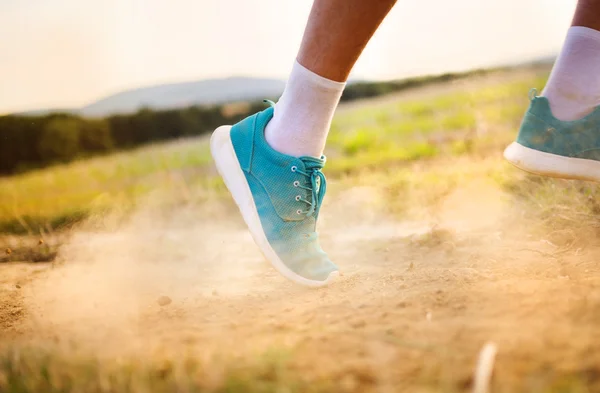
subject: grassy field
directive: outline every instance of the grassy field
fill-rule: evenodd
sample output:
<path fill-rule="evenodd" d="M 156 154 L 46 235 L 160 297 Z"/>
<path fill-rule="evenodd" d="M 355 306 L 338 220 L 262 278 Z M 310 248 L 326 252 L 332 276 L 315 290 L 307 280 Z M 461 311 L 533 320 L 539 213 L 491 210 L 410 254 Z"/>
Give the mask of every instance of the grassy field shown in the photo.
<path fill-rule="evenodd" d="M 502 149 L 513 140 L 526 107 L 529 87 L 542 88 L 549 69 L 523 67 L 342 105 L 336 115 L 329 139 L 325 172 L 330 182 L 320 229 L 322 243 L 344 270 L 344 278 L 329 289 L 306 290 L 292 286 L 263 265 L 212 165 L 206 138 L 182 140 L 0 179 L 0 241 L 37 246 L 39 235 L 49 243 L 64 243 L 54 264 L 0 264 L 0 393 L 148 392 L 471 392 L 477 354 L 487 340 L 497 343 L 499 350 L 491 387 L 492 392 L 591 392 L 600 389 L 600 345 L 597 338 L 600 297 L 599 191 L 594 184 L 540 178 L 520 172 L 501 160 Z M 118 217 L 100 229 L 93 225 L 98 217 Z M 169 294 L 169 304 L 157 304 L 158 296 Z"/>
<path fill-rule="evenodd" d="M 527 103 L 527 92 L 530 86 L 543 86 L 544 75 L 538 77 L 536 72 L 524 73 L 519 77 L 503 80 L 499 71 L 498 82 L 488 82 L 485 87 L 474 87 L 472 82 L 457 82 L 469 86 L 463 91 L 432 93 L 422 98 L 410 99 L 411 93 L 402 93 L 400 99 L 391 99 L 351 111 L 342 110 L 335 118 L 329 139 L 327 175 L 333 178 L 339 178 L 370 170 L 385 170 L 390 167 L 403 166 L 413 161 L 452 156 L 487 154 L 513 138 Z M 223 187 L 212 168 L 207 138 L 203 137 L 145 147 L 137 150 L 60 165 L 18 176 L 0 178 L 0 233 L 31 234 L 47 233 L 81 220 L 96 210 L 114 207 L 127 208 L 149 193 L 163 191 L 178 198 L 201 200 L 209 194 L 223 192 Z"/>

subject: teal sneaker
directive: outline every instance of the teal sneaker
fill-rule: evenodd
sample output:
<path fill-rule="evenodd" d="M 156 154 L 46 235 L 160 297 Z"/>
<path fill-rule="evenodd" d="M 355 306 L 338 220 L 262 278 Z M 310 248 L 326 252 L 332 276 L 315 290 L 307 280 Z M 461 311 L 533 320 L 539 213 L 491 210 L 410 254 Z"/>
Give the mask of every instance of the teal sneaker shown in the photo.
<path fill-rule="evenodd" d="M 316 229 L 317 218 L 326 190 L 326 179 L 321 171 L 325 163 L 325 158 L 305 157 L 298 158 L 280 153 L 271 148 L 266 141 L 264 134 L 265 127 L 272 117 L 274 109 L 271 107 L 232 126 L 223 126 L 215 130 L 211 138 L 211 152 L 219 172 L 239 208 L 244 219 L 255 241 L 268 261 L 285 277 L 297 283 L 313 287 L 327 285 L 339 274 L 337 266 L 332 263 L 319 244 Z"/>
<path fill-rule="evenodd" d="M 547 98 L 537 95 L 533 88 L 530 94 L 530 106 L 523 119 L 517 140 L 507 147 L 504 153 L 504 157 L 515 166 L 523 170 L 536 174 L 561 178 L 600 181 L 600 107 L 596 107 L 594 111 L 581 119 L 572 121 L 562 121 L 555 118 L 552 113 Z"/>

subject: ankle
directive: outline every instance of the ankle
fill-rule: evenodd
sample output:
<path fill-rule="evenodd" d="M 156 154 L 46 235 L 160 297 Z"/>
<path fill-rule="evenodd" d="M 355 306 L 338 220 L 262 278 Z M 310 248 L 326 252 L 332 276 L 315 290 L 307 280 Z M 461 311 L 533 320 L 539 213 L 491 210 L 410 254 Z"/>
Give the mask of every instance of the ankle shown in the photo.
<path fill-rule="evenodd" d="M 596 106 L 600 105 L 600 75 L 597 70 L 600 69 L 600 32 L 586 27 L 574 26 L 569 29 L 561 52 L 557 59 L 542 95 L 548 98 L 553 115 L 560 120 L 566 121 L 579 119 L 592 112 Z"/>
<path fill-rule="evenodd" d="M 272 148 L 282 153 L 298 157 L 303 156 L 321 157 L 334 114 L 346 83 L 337 82 L 324 78 L 305 68 L 297 62 L 295 62 L 284 92 L 274 109 L 274 115 L 265 130 L 265 138 Z"/>

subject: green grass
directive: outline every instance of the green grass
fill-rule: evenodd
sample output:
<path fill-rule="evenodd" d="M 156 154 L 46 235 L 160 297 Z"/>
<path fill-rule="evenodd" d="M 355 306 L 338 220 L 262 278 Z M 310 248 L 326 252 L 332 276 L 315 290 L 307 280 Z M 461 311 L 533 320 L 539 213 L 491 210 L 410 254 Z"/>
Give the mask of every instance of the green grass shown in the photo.
<path fill-rule="evenodd" d="M 513 139 L 522 116 L 528 104 L 526 94 L 529 86 L 543 86 L 544 78 L 533 76 L 525 79 L 499 83 L 493 86 L 466 92 L 445 93 L 426 99 L 366 105 L 362 108 L 338 114 L 334 120 L 328 143 L 328 156 L 332 158 L 328 166 L 328 174 L 335 176 L 364 170 L 383 169 L 425 159 L 469 154 L 476 151 L 484 151 L 504 145 Z"/>
<path fill-rule="evenodd" d="M 154 191 L 176 191 L 181 184 L 201 189 L 215 189 L 215 177 L 212 171 L 208 145 L 204 139 L 192 139 L 145 147 L 137 150 L 73 162 L 65 165 L 60 165 L 11 177 L 0 178 L 0 232 L 23 233 L 59 229 L 84 218 L 95 210 L 110 208 L 114 206 L 126 208 L 131 206 L 142 197 Z"/>

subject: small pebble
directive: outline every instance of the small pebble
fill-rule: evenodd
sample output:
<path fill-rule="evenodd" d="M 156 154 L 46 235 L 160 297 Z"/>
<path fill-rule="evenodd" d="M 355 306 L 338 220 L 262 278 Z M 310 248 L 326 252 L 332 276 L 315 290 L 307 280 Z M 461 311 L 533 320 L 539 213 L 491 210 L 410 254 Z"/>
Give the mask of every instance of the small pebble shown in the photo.
<path fill-rule="evenodd" d="M 38 244 L 40 245 L 44 244 L 44 240 L 43 239 L 39 239 Z"/>
<path fill-rule="evenodd" d="M 162 296 L 157 299 L 157 303 L 161 306 L 165 306 L 171 304 L 172 302 L 171 298 L 170 298 L 167 296 Z"/>
<path fill-rule="evenodd" d="M 7 249 L 5 251 L 7 255 L 10 255 L 12 252 L 13 251 L 9 248 L 5 248 Z"/>
<path fill-rule="evenodd" d="M 17 284 L 14 286 L 18 289 L 21 289 L 21 286 L 18 284 Z"/>

